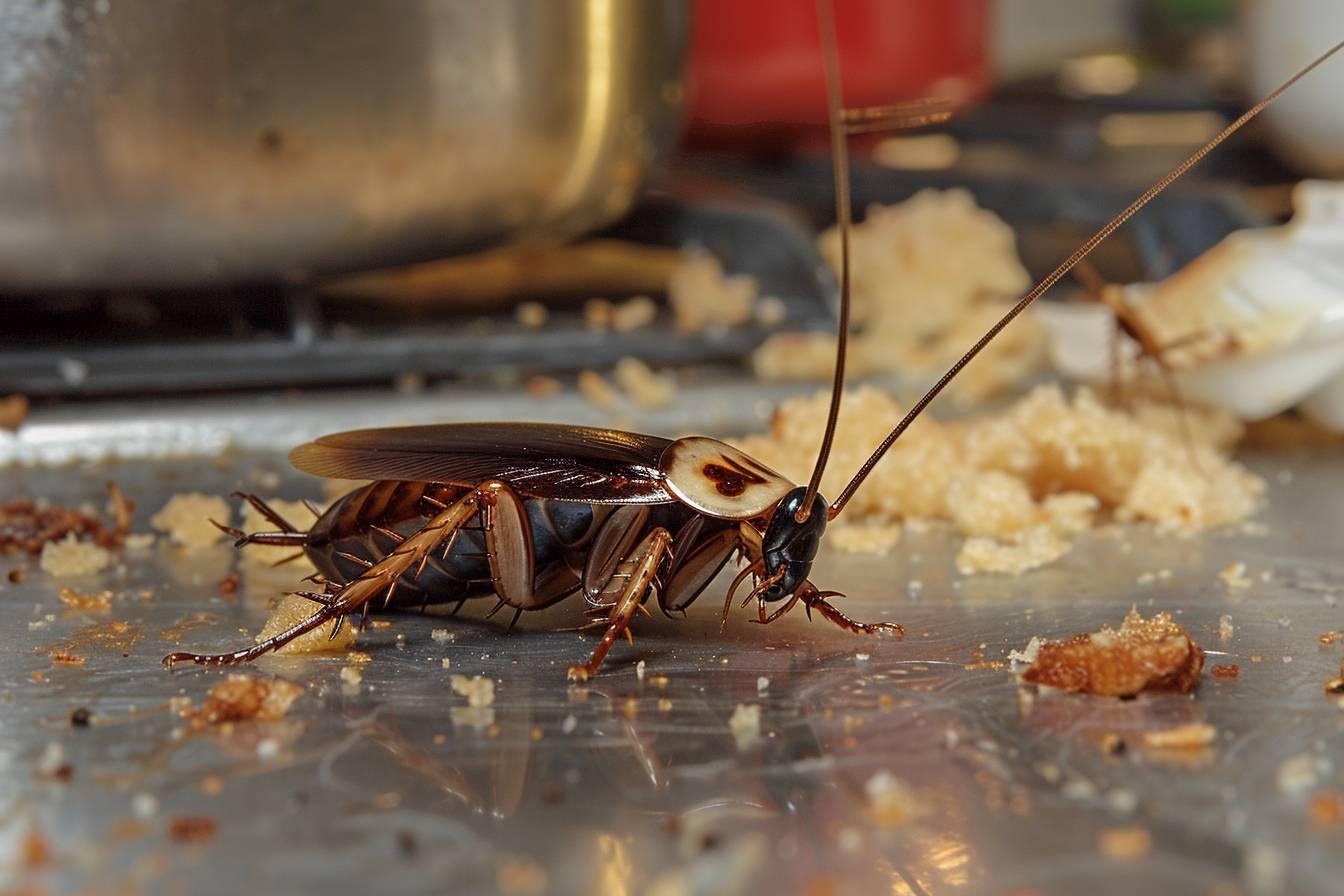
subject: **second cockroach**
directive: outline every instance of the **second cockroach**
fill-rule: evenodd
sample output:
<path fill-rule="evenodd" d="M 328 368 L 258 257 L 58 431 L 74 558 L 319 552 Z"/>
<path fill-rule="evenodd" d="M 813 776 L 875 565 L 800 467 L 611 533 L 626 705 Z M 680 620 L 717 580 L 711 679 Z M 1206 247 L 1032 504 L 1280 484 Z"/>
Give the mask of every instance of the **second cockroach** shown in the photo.
<path fill-rule="evenodd" d="M 872 128 L 874 115 L 843 109 L 829 0 L 820 0 L 818 16 L 825 55 L 837 208 L 841 237 L 839 340 L 826 429 L 809 484 L 799 486 L 724 442 L 697 435 L 674 440 L 607 429 L 519 423 L 458 424 L 363 430 L 326 436 L 294 450 L 289 457 L 297 469 L 323 477 L 375 480 L 338 500 L 306 531 L 294 526 L 253 496 L 248 498 L 280 531 L 239 535 L 238 544 L 284 544 L 302 548 L 318 569 L 319 590 L 298 592 L 316 604 L 311 616 L 252 647 L 224 654 L 173 653 L 164 661 L 214 665 L 249 661 L 325 625 L 378 608 L 416 606 L 493 595 L 517 615 L 581 594 L 590 628 L 605 630 L 590 658 L 568 668 L 570 680 L 589 679 L 652 596 L 666 615 L 682 615 L 735 555 L 747 563 L 728 589 L 722 612 L 726 621 L 736 591 L 750 578 L 752 587 L 743 604 L 756 603 L 756 622 L 769 623 L 798 605 L 860 635 L 901 635 L 899 624 L 855 622 L 830 603 L 836 593 L 820 590 L 808 578 L 828 521 L 836 517 L 890 447 L 959 372 L 1008 324 L 1141 208 L 1299 79 L 1344 47 L 1338 43 L 1249 110 L 1133 202 L 1016 303 L 906 414 L 830 504 L 817 491 L 835 433 L 843 382 L 849 307 L 849 233 L 851 222 L 845 140 L 847 131 Z"/>

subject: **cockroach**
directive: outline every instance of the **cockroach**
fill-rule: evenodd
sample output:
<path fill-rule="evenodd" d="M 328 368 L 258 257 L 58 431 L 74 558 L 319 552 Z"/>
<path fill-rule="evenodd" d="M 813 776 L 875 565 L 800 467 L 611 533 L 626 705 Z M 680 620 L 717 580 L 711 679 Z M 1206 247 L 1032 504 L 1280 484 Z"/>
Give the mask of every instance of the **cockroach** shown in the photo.
<path fill-rule="evenodd" d="M 851 633 L 900 637 L 900 624 L 856 622 L 830 602 L 839 593 L 820 590 L 808 578 L 828 521 L 835 519 L 887 451 L 948 384 L 999 332 L 1158 194 L 1296 82 L 1344 46 L 1337 44 L 1247 111 L 1125 208 L 1017 302 L 915 403 L 830 504 L 817 491 L 835 434 L 844 378 L 850 299 L 847 131 L 871 128 L 885 113 L 870 115 L 843 110 L 830 0 L 818 0 L 818 16 L 824 52 L 837 216 L 841 235 L 840 293 L 837 353 L 826 427 L 809 483 L 800 487 L 727 443 L 699 435 L 673 440 L 609 429 L 520 423 L 473 423 L 362 430 L 325 436 L 295 449 L 289 459 L 299 470 L 322 477 L 375 480 L 336 501 L 305 532 L 253 496 L 243 496 L 280 530 L 238 535 L 237 544 L 295 545 L 314 562 L 320 589 L 297 592 L 317 605 L 310 617 L 247 649 L 216 655 L 174 653 L 164 660 L 212 665 L 250 661 L 332 621 L 334 633 L 351 613 L 364 619 L 376 602 L 384 608 L 455 602 L 492 594 L 517 617 L 581 593 L 588 621 L 579 629 L 605 629 L 588 660 L 568 667 L 570 680 L 589 680 L 652 596 L 666 616 L 681 616 L 735 554 L 747 563 L 728 588 L 722 614 L 725 622 L 737 591 L 749 577 L 753 585 L 742 604 L 756 603 L 756 623 L 769 624 L 799 604 Z"/>

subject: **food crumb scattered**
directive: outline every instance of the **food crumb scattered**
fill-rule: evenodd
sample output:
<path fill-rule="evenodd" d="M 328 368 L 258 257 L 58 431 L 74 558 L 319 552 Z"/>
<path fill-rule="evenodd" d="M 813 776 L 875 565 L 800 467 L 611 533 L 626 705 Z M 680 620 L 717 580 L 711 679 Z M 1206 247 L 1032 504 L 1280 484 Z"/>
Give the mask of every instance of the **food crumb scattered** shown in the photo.
<path fill-rule="evenodd" d="M 81 728 L 89 727 L 92 721 L 92 714 L 90 710 L 85 707 L 80 706 L 72 710 L 69 717 L 69 722 L 72 727 Z"/>
<path fill-rule="evenodd" d="M 111 609 L 111 602 L 112 592 L 106 590 L 100 594 L 83 593 L 71 588 L 62 587 L 58 593 L 59 600 L 65 605 L 76 609 L 96 611 L 106 611 Z"/>
<path fill-rule="evenodd" d="M 674 314 L 678 330 L 683 333 L 698 332 L 707 329 L 733 327 L 748 322 L 752 317 L 758 293 L 758 285 L 755 278 L 745 275 L 726 275 L 717 259 L 708 252 L 699 251 L 686 254 L 681 262 L 670 273 L 667 288 L 668 300 Z"/>
<path fill-rule="evenodd" d="M 297 655 L 348 651 L 355 643 L 356 632 L 354 625 L 344 625 L 331 637 L 338 620 L 329 620 L 315 629 L 300 636 L 276 649 L 275 653 L 283 655 Z M 299 595 L 287 594 L 278 603 L 254 640 L 258 643 L 281 633 L 308 618 L 317 610 L 317 606 Z"/>
<path fill-rule="evenodd" d="M 170 820 L 167 829 L 169 838 L 174 842 L 181 844 L 200 844 L 209 842 L 214 838 L 217 828 L 216 822 L 208 816 L 177 816 Z"/>
<path fill-rule="evenodd" d="M 1281 762 L 1276 771 L 1276 782 L 1278 790 L 1285 795 L 1296 796 L 1304 795 L 1315 787 L 1320 777 L 1330 772 L 1331 764 L 1328 759 L 1308 753 L 1303 753 L 1291 757 Z"/>
<path fill-rule="evenodd" d="M 1226 643 L 1232 639 L 1235 631 L 1232 616 L 1228 614 L 1223 614 L 1219 620 L 1219 640 Z"/>
<path fill-rule="evenodd" d="M 475 708 L 483 708 L 493 705 L 495 697 L 495 683 L 492 679 L 482 676 L 474 676 L 469 678 L 463 675 L 451 675 L 450 680 L 451 687 L 455 693 L 466 698 L 470 707 Z"/>
<path fill-rule="evenodd" d="M 231 510 L 224 498 L 217 496 L 209 496 L 199 493 L 181 493 L 173 496 L 151 519 L 151 524 L 155 529 L 168 535 L 173 542 L 188 549 L 195 549 L 209 546 L 223 539 L 226 535 L 209 520 L 227 521 L 231 519 Z"/>
<path fill-rule="evenodd" d="M 549 312 L 546 306 L 536 301 L 526 301 L 518 305 L 515 309 L 515 318 L 520 325 L 526 328 L 536 330 L 543 328 L 549 317 Z"/>
<path fill-rule="evenodd" d="M 637 680 L 642 681 L 644 680 L 646 672 L 646 663 L 644 660 L 640 660 L 636 663 L 635 670 Z"/>
<path fill-rule="evenodd" d="M 670 375 L 657 373 L 641 360 L 631 357 L 626 357 L 618 361 L 613 371 L 613 376 L 618 386 L 640 407 L 646 409 L 655 409 L 669 406 L 675 401 L 677 394 L 676 380 Z"/>
<path fill-rule="evenodd" d="M 756 683 L 758 694 L 763 694 L 767 692 L 770 686 L 770 679 L 765 676 L 759 676 Z"/>
<path fill-rule="evenodd" d="M 587 401 L 599 410 L 610 411 L 615 409 L 619 403 L 619 395 L 616 389 L 601 374 L 591 370 L 583 370 L 578 374 L 577 385 L 580 392 Z"/>
<path fill-rule="evenodd" d="M 908 784 L 888 771 L 882 770 L 873 774 L 865 783 L 864 788 L 868 803 L 868 815 L 871 822 L 879 827 L 891 827 L 905 824 L 923 814 L 924 807 Z"/>
<path fill-rule="evenodd" d="M 362 682 L 363 673 L 360 667 L 356 665 L 348 665 L 341 668 L 339 675 L 341 682 L 347 687 L 351 689 L 357 690 Z"/>
<path fill-rule="evenodd" d="M 571 734 L 577 729 L 577 718 L 572 714 L 567 714 L 563 720 L 561 725 L 561 729 L 564 734 Z"/>
<path fill-rule="evenodd" d="M 431 631 L 431 641 L 438 643 L 443 643 L 455 641 L 455 635 L 449 628 L 436 628 Z"/>
<path fill-rule="evenodd" d="M 549 883 L 546 871 L 540 866 L 530 861 L 506 861 L 500 867 L 497 873 L 497 885 L 500 892 L 509 896 L 538 896 L 547 890 Z"/>
<path fill-rule="evenodd" d="M 1307 811 L 1308 817 L 1312 825 L 1318 827 L 1333 827 L 1344 824 L 1344 794 L 1331 791 L 1323 791 L 1313 795 L 1308 804 Z"/>
<path fill-rule="evenodd" d="M 72 531 L 62 539 L 48 542 L 41 549 L 39 565 L 48 574 L 58 577 L 73 577 L 96 574 L 111 564 L 112 556 L 110 552 L 91 542 L 80 540 Z"/>
<path fill-rule="evenodd" d="M 304 691 L 303 686 L 281 679 L 265 679 L 239 673 L 232 673 L 212 688 L 204 704 L 199 707 L 185 706 L 179 712 L 180 716 L 202 725 L 216 725 L 221 723 L 252 720 L 273 721 L 284 717 L 293 703 Z"/>
<path fill-rule="evenodd" d="M 1035 663 L 1041 648 L 1041 641 L 1039 637 L 1032 637 L 1022 651 L 1014 650 L 1010 651 L 1007 658 L 1010 662 L 1030 665 Z"/>
<path fill-rule="evenodd" d="M 1145 857 L 1152 849 L 1152 838 L 1150 832 L 1145 828 L 1138 826 L 1106 828 L 1099 835 L 1098 844 L 1100 852 L 1108 858 L 1119 860 L 1130 860 Z"/>
<path fill-rule="evenodd" d="M 131 801 L 131 808 L 134 815 L 139 818 L 144 819 L 150 818 L 157 814 L 158 810 L 158 802 L 155 796 L 149 793 L 143 792 L 135 795 Z"/>
<path fill-rule="evenodd" d="M 27 417 L 30 411 L 30 402 L 25 395 L 16 393 L 0 397 L 0 429 L 12 431 L 16 431 Z"/>
<path fill-rule="evenodd" d="M 1239 675 L 1239 664 L 1217 664 L 1212 667 L 1211 672 L 1214 678 L 1221 679 L 1236 679 Z"/>
<path fill-rule="evenodd" d="M 1173 622 L 1170 613 L 1161 612 L 1146 620 L 1132 608 L 1118 631 L 1106 626 L 1094 633 L 1079 635 L 1064 641 L 1046 641 L 1041 644 L 1036 660 L 1022 674 L 1023 681 L 1068 691 L 1120 697 L 1134 695 L 1146 690 L 1188 692 L 1198 684 L 1205 654 L 1182 627 Z"/>
<path fill-rule="evenodd" d="M 1189 723 L 1168 728 L 1143 732 L 1143 742 L 1145 747 L 1153 749 L 1194 749 L 1211 745 L 1216 739 L 1217 731 L 1213 726 L 1206 723 Z"/>
<path fill-rule="evenodd" d="M 1245 562 L 1235 562 L 1222 569 L 1219 573 L 1219 579 L 1230 589 L 1244 589 L 1251 587 L 1252 581 L 1246 574 L 1247 568 Z"/>
<path fill-rule="evenodd" d="M 739 750 L 746 750 L 759 740 L 760 734 L 761 706 L 753 704 L 738 704 L 729 720 L 729 729 L 735 739 Z"/>
<path fill-rule="evenodd" d="M 73 774 L 73 768 L 66 760 L 63 748 L 59 742 L 49 742 L 37 761 L 35 768 L 35 774 L 39 779 L 67 781 Z"/>
<path fill-rule="evenodd" d="M 53 850 L 47 837 L 37 828 L 33 827 L 25 835 L 20 846 L 18 863 L 21 869 L 26 872 L 36 871 L 51 865 L 54 860 Z M 42 892 L 16 890 L 11 892 L 18 894 L 24 892 Z"/>

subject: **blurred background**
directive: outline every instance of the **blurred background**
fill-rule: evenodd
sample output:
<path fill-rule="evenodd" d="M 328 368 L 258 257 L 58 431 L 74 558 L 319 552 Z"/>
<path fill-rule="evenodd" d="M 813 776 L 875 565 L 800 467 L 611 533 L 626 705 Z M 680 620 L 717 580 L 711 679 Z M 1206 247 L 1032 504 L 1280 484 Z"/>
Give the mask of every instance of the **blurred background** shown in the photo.
<path fill-rule="evenodd" d="M 164 7 L 144 0 L 64 0 L 12 7 L 0 17 L 0 291 L 7 314 L 0 336 L 0 390 L 34 401 L 316 387 L 415 387 L 485 378 L 547 394 L 628 358 L 694 378 L 713 365 L 793 380 L 826 377 L 825 351 L 795 339 L 751 360 L 773 334 L 824 333 L 833 325 L 834 283 L 821 233 L 834 222 L 819 33 L 812 1 L 719 3 L 505 0 L 487 5 L 403 1 L 387 6 L 209 0 Z M 1135 194 L 1316 52 L 1344 13 L 1328 1 L 1094 0 L 1060 5 L 1040 0 L 834 0 L 846 103 L 875 115 L 852 138 L 856 214 L 933 189 L 961 188 L 1010 227 L 1027 271 L 1039 276 Z M 1332 68 L 1298 88 L 1097 255 L 1096 268 L 1111 283 L 1161 279 L 1232 230 L 1284 217 L 1294 180 L 1344 171 L 1344 131 L 1328 112 L 1340 74 Z M 914 112 L 952 113 L 935 126 L 891 130 Z"/>

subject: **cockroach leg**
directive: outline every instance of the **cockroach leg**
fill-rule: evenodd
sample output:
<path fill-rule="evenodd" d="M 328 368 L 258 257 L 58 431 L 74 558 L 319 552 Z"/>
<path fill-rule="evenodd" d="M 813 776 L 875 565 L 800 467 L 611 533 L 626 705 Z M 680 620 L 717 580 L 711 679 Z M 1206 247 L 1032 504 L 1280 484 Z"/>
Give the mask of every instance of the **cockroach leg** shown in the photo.
<path fill-rule="evenodd" d="M 203 665 L 220 665 L 247 662 L 278 648 L 301 636 L 345 615 L 359 611 L 363 619 L 367 615 L 371 600 L 384 592 L 425 555 L 433 551 L 475 514 L 486 495 L 479 489 L 471 492 L 434 517 L 379 562 L 370 566 L 358 577 L 333 591 L 330 603 L 288 629 L 249 648 L 231 653 L 208 655 L 179 652 L 165 657 L 164 662 L 170 668 L 178 662 L 191 662 Z"/>
<path fill-rule="evenodd" d="M 804 603 L 810 619 L 810 610 L 815 609 L 830 622 L 847 631 L 858 634 L 903 638 L 904 632 L 903 626 L 895 623 L 863 623 L 851 618 L 830 604 L 826 598 L 844 596 L 837 592 L 819 592 L 814 587 L 804 586 L 797 595 Z"/>
<path fill-rule="evenodd" d="M 506 634 L 511 633 L 519 620 L 523 612 L 522 608 L 516 609 L 516 610 L 514 615 L 506 630 Z"/>
<path fill-rule="evenodd" d="M 312 513 L 315 519 L 320 519 L 322 515 L 322 510 L 309 499 L 302 499 L 302 502 L 307 510 Z"/>
<path fill-rule="evenodd" d="M 252 494 L 239 491 L 234 491 L 231 496 L 243 499 L 263 516 L 267 520 L 287 532 L 297 532 L 302 531 L 289 522 L 263 500 Z"/>
<path fill-rule="evenodd" d="M 665 557 L 667 548 L 673 538 L 666 529 L 659 527 L 652 530 L 643 540 L 632 556 L 639 558 L 635 565 L 631 576 L 626 582 L 621 593 L 609 611 L 609 624 L 600 642 L 587 662 L 570 666 L 568 673 L 569 680 L 578 682 L 587 681 L 594 675 L 613 645 L 623 634 L 632 639 L 628 631 L 630 620 L 641 605 L 644 597 Z"/>

